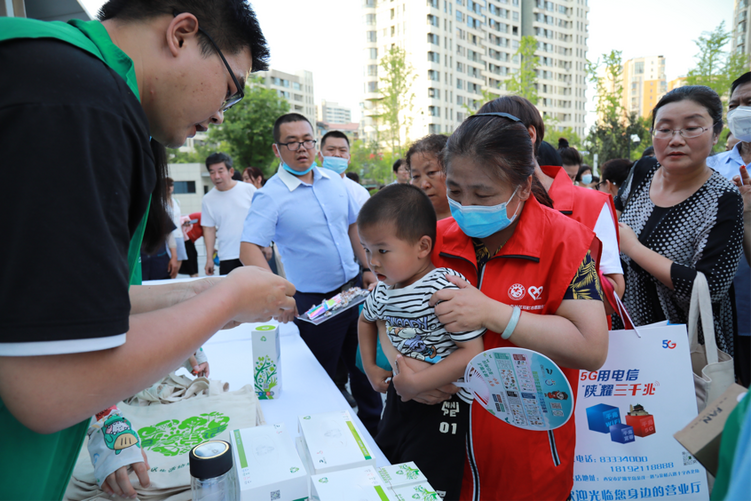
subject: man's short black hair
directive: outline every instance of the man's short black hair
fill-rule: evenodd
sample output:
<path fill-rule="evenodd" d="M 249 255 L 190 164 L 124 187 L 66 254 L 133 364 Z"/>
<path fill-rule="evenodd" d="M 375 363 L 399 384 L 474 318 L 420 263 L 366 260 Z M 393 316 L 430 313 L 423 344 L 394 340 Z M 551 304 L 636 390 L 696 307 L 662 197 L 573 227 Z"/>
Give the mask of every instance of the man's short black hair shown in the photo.
<path fill-rule="evenodd" d="M 312 132 L 313 128 L 309 120 L 305 116 L 298 113 L 288 113 L 281 116 L 275 121 L 273 128 L 273 132 L 274 142 L 278 144 L 281 140 L 280 135 L 280 128 L 281 124 L 303 121 L 308 123 L 311 127 Z"/>
<path fill-rule="evenodd" d="M 751 72 L 746 72 L 738 78 L 732 82 L 731 86 L 730 97 L 736 89 L 736 88 L 744 84 L 751 82 Z"/>
<path fill-rule="evenodd" d="M 396 237 L 410 243 L 417 243 L 423 235 L 429 236 L 433 245 L 435 243 L 437 218 L 434 208 L 429 198 L 417 187 L 406 184 L 393 184 L 385 187 L 372 196 L 362 207 L 357 218 L 358 228 L 367 228 L 378 224 L 389 223 L 393 224 L 396 230 Z"/>
<path fill-rule="evenodd" d="M 350 147 L 350 143 L 348 137 L 342 132 L 337 130 L 333 130 L 326 133 L 322 138 L 320 144 L 320 149 L 323 150 L 325 143 L 328 138 L 340 138 L 344 139 L 347 143 L 348 148 Z"/>
<path fill-rule="evenodd" d="M 269 49 L 255 14 L 249 3 L 244 0 L 110 0 L 99 10 L 98 17 L 101 21 L 115 18 L 126 21 L 146 20 L 161 15 L 174 15 L 178 13 L 191 13 L 197 18 L 199 25 L 216 43 L 221 50 L 230 54 L 236 54 L 246 47 L 250 49 L 252 60 L 251 71 L 256 72 L 268 69 Z M 204 55 L 212 54 L 214 49 L 210 41 L 201 34 L 201 47 Z"/>
<path fill-rule="evenodd" d="M 215 164 L 224 163 L 227 170 L 232 169 L 233 167 L 233 163 L 231 157 L 225 153 L 220 152 L 216 152 L 208 156 L 205 162 L 207 170 L 208 170 L 210 166 Z"/>
<path fill-rule="evenodd" d="M 400 158 L 394 162 L 392 169 L 394 173 L 396 173 L 401 165 L 405 162 L 404 159 Z"/>

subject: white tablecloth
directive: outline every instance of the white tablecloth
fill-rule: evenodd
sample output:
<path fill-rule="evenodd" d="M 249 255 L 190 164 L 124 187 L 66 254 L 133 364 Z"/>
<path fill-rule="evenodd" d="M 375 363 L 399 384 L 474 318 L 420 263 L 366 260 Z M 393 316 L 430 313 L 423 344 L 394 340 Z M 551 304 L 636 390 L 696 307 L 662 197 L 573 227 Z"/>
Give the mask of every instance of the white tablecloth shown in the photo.
<path fill-rule="evenodd" d="M 292 437 L 299 436 L 297 421 L 299 415 L 329 412 L 340 410 L 349 410 L 368 446 L 373 452 L 378 466 L 385 466 L 390 464 L 333 382 L 301 338 L 295 324 L 280 324 L 281 373 L 282 383 L 281 395 L 278 400 L 261 400 L 261 406 L 267 423 L 271 424 L 283 422 Z M 235 390 L 247 384 L 253 384 L 253 363 L 251 333 L 256 324 L 245 324 L 235 328 L 218 332 L 203 347 L 208 357 L 211 378 L 230 383 L 230 390 Z"/>

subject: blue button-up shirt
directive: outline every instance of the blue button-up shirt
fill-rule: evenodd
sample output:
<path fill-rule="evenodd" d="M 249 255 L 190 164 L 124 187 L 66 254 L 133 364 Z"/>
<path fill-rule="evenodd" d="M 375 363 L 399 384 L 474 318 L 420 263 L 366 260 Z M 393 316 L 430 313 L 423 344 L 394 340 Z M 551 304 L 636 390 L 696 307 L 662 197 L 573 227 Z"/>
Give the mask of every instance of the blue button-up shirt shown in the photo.
<path fill-rule="evenodd" d="M 332 171 L 315 167 L 313 184 L 306 184 L 297 177 L 281 169 L 254 195 L 250 211 L 246 218 L 241 240 L 265 247 L 273 241 L 277 247 L 288 279 L 300 292 L 321 293 L 332 291 L 352 279 L 359 273 L 348 231 L 350 225 L 356 222 L 358 209 L 341 177 Z"/>
<path fill-rule="evenodd" d="M 714 155 L 707 158 L 707 165 L 722 175 L 727 179 L 732 181 L 732 179 L 735 175 L 739 175 L 739 167 L 745 165 L 740 153 L 740 150 L 742 143 L 738 142 L 731 150 Z"/>
<path fill-rule="evenodd" d="M 741 258 L 734 281 L 737 314 L 738 320 L 738 330 L 740 335 L 751 336 L 751 269 L 745 259 Z M 739 168 L 745 164 L 741 156 L 740 150 L 742 143 L 738 142 L 731 150 L 707 158 L 707 165 L 721 174 L 729 180 L 735 176 L 740 174 Z"/>

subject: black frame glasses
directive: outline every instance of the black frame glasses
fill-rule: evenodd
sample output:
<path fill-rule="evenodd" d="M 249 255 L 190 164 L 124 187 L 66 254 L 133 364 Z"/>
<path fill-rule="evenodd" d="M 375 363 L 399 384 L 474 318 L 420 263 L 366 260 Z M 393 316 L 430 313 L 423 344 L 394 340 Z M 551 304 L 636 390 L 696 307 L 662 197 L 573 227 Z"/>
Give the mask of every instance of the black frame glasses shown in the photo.
<path fill-rule="evenodd" d="M 204 35 L 211 42 L 227 69 L 232 79 L 237 90 L 236 93 L 224 100 L 221 110 L 223 113 L 229 110 L 233 106 L 239 102 L 244 98 L 244 92 L 237 79 L 219 47 L 207 33 L 199 27 L 198 31 Z"/>
<path fill-rule="evenodd" d="M 301 146 L 308 150 L 315 148 L 317 141 L 315 140 L 306 140 L 302 141 L 293 141 L 286 143 L 276 143 L 281 146 L 286 146 L 289 151 L 294 152 L 299 150 Z M 293 149 L 290 145 L 294 145 L 294 144 L 298 145 Z M 305 143 L 310 143 L 310 146 L 309 146 Z"/>

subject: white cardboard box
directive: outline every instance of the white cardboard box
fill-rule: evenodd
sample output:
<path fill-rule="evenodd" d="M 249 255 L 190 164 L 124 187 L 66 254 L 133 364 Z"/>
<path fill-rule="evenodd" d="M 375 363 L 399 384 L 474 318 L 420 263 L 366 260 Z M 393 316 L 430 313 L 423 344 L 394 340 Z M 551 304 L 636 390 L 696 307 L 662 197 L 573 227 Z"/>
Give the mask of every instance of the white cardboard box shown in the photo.
<path fill-rule="evenodd" d="M 265 425 L 233 431 L 231 437 L 238 483 L 239 500 L 244 501 L 266 501 L 273 499 L 283 501 L 301 501 L 308 498 L 308 474 L 295 448 L 293 440 L 287 432 L 284 423 L 270 425 Z"/>
<path fill-rule="evenodd" d="M 278 325 L 265 324 L 255 327 L 252 333 L 252 345 L 254 376 L 254 387 L 259 399 L 279 399 L 282 387 L 281 367 L 280 334 Z"/>
<path fill-rule="evenodd" d="M 337 501 L 341 500 L 366 501 L 411 501 L 416 499 L 420 501 L 435 500 L 440 500 L 440 498 L 413 462 L 379 468 L 375 468 L 371 466 L 349 469 L 310 477 L 310 492 L 311 500 L 320 501 Z"/>
<path fill-rule="evenodd" d="M 362 438 L 363 432 L 358 430 L 347 410 L 333 412 L 299 416 L 299 428 L 312 468 L 311 475 L 326 473 L 334 471 L 362 466 L 375 466 L 375 459 Z"/>

